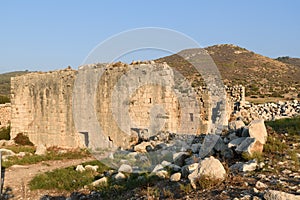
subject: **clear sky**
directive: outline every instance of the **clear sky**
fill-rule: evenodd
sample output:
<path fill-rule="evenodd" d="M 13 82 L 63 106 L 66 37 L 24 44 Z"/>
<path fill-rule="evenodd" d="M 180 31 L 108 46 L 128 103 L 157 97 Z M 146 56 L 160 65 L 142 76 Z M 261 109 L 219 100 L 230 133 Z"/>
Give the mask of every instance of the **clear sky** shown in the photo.
<path fill-rule="evenodd" d="M 162 0 L 143 1 L 139 0 L 84 1 L 74 0 L 23 1 L 11 0 L 0 0 L 0 73 L 9 71 L 22 70 L 36 70 L 43 71 L 64 68 L 69 65 L 77 69 L 91 50 L 98 44 L 109 37 L 123 31 L 135 28 L 146 27 L 159 27 L 173 29 L 188 35 L 194 39 L 203 47 L 211 45 L 229 43 L 241 46 L 258 53 L 274 58 L 280 56 L 300 57 L 300 1 L 294 0 L 253 0 L 249 1 L 233 0 L 200 0 L 196 1 Z"/>

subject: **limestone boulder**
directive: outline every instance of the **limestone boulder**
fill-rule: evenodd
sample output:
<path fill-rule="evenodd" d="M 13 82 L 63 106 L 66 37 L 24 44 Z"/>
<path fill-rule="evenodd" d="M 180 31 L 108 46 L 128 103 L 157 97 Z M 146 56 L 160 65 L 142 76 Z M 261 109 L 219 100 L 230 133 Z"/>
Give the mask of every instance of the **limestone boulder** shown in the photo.
<path fill-rule="evenodd" d="M 40 145 L 37 145 L 35 153 L 37 155 L 45 155 L 47 153 L 47 149 L 45 145 L 41 144 L 38 144 Z"/>
<path fill-rule="evenodd" d="M 228 143 L 228 148 L 230 148 L 234 147 L 234 148 L 241 144 L 246 138 L 247 137 L 242 137 L 234 139 Z"/>
<path fill-rule="evenodd" d="M 157 172 L 156 171 L 155 175 L 163 179 L 169 178 L 169 173 L 165 170 L 161 170 Z"/>
<path fill-rule="evenodd" d="M 117 181 L 125 180 L 126 178 L 126 176 L 121 172 L 119 172 L 113 176 L 113 179 Z"/>
<path fill-rule="evenodd" d="M 152 173 L 155 173 L 159 171 L 164 170 L 164 166 L 160 164 L 159 164 L 157 165 L 156 165 L 152 171 Z"/>
<path fill-rule="evenodd" d="M 256 169 L 258 165 L 256 160 L 250 160 L 250 161 L 243 163 L 245 162 L 238 162 L 229 167 L 230 171 L 250 172 L 251 171 L 257 170 Z"/>
<path fill-rule="evenodd" d="M 245 125 L 243 121 L 241 120 L 237 120 L 235 121 L 229 122 L 228 126 L 229 130 L 230 131 L 238 133 L 236 134 L 241 134 L 243 127 L 245 127 Z"/>
<path fill-rule="evenodd" d="M 192 164 L 183 166 L 181 170 L 183 178 L 184 177 L 188 177 L 188 175 L 195 171 L 198 167 L 199 165 L 199 163 L 194 163 Z"/>
<path fill-rule="evenodd" d="M 259 142 L 256 138 L 252 138 L 248 137 L 239 144 L 235 150 L 238 153 L 243 154 L 241 153 L 246 153 L 250 155 L 253 155 L 254 152 L 262 153 L 263 149 L 263 144 Z"/>
<path fill-rule="evenodd" d="M 180 152 L 173 154 L 173 160 L 175 165 L 182 167 L 184 165 L 185 159 L 189 157 L 191 155 L 187 152 Z"/>
<path fill-rule="evenodd" d="M 249 131 L 249 136 L 258 140 L 261 144 L 265 144 L 267 140 L 267 136 L 268 136 L 266 128 L 264 122 L 264 120 L 255 120 L 251 122 L 248 127 Z"/>
<path fill-rule="evenodd" d="M 92 183 L 91 185 L 95 187 L 101 185 L 106 185 L 108 181 L 108 178 L 106 177 L 104 177 L 100 179 L 93 182 Z"/>
<path fill-rule="evenodd" d="M 202 158 L 213 155 L 214 151 L 214 147 L 215 147 L 217 143 L 222 143 L 221 138 L 219 135 L 211 134 L 209 134 L 205 136 L 203 143 L 201 146 L 199 153 L 199 157 Z"/>
<path fill-rule="evenodd" d="M 128 173 L 132 173 L 133 170 L 131 166 L 127 164 L 122 164 L 118 170 L 118 172 Z"/>
<path fill-rule="evenodd" d="M 135 146 L 134 147 L 134 151 L 141 153 L 145 153 L 148 151 L 146 150 L 150 148 L 148 147 L 152 147 L 153 148 L 150 142 L 143 142 Z"/>
<path fill-rule="evenodd" d="M 77 165 L 76 169 L 75 170 L 79 172 L 84 172 L 86 169 L 82 166 L 84 165 Z"/>
<path fill-rule="evenodd" d="M 95 171 L 96 172 L 98 170 L 99 166 L 97 165 L 91 166 L 93 165 L 86 165 L 85 168 L 87 170 Z"/>
<path fill-rule="evenodd" d="M 2 148 L 1 150 L 0 148 L 0 150 L 2 154 L 2 156 L 8 156 L 6 157 L 10 156 L 14 156 L 16 154 L 11 150 Z"/>
<path fill-rule="evenodd" d="M 178 182 L 181 178 L 181 173 L 179 172 L 172 174 L 170 178 L 170 181 L 174 182 Z"/>
<path fill-rule="evenodd" d="M 226 176 L 226 171 L 224 167 L 221 162 L 217 159 L 211 156 L 211 157 L 206 158 L 200 162 L 196 170 L 188 176 L 188 178 L 190 181 L 193 188 L 196 188 L 196 181 L 199 180 L 200 177 L 203 176 L 213 179 L 219 180 L 221 181 L 225 180 Z"/>
<path fill-rule="evenodd" d="M 300 200 L 300 195 L 295 195 L 279 191 L 274 190 L 271 190 L 267 191 L 264 195 L 264 199 L 267 200 Z"/>

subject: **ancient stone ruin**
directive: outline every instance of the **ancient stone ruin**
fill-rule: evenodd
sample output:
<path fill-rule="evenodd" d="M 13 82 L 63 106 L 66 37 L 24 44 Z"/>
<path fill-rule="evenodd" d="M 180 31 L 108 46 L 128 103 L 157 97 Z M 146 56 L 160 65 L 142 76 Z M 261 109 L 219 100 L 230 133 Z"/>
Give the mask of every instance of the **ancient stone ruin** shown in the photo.
<path fill-rule="evenodd" d="M 185 77 L 176 77 L 171 67 L 164 63 L 145 62 L 128 65 L 121 63 L 88 65 L 80 67 L 78 71 L 70 69 L 55 71 L 44 73 L 38 72 L 12 78 L 11 83 L 11 107 L 12 111 L 11 126 L 11 135 L 13 139 L 19 133 L 25 133 L 35 145 L 42 144 L 46 146 L 77 147 L 87 146 L 91 148 L 96 147 L 108 148 L 114 146 L 127 147 L 137 142 L 139 138 L 144 134 L 152 135 L 159 131 L 181 134 L 205 134 L 210 132 L 212 121 L 211 101 L 209 93 L 200 86 L 196 87 L 191 87 Z M 244 103 L 244 88 L 240 86 L 235 88 L 226 88 L 229 95 L 226 114 L 228 118 L 235 105 Z"/>

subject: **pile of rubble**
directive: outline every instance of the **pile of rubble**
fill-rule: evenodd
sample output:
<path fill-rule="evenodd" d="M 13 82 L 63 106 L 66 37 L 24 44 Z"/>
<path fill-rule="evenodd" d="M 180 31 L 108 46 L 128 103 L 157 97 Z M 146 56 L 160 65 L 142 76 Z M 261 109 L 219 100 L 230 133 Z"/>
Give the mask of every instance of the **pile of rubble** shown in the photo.
<path fill-rule="evenodd" d="M 173 182 L 184 181 L 188 180 L 193 188 L 197 189 L 203 177 L 221 182 L 225 180 L 229 173 L 247 173 L 264 167 L 264 162 L 259 162 L 255 159 L 244 162 L 241 160 L 243 154 L 251 156 L 256 153 L 262 153 L 265 144 L 267 140 L 267 131 L 263 120 L 254 120 L 247 126 L 240 120 L 229 123 L 229 133 L 225 135 L 219 135 L 211 134 L 194 137 L 183 135 L 178 135 L 164 132 L 146 139 L 133 147 L 131 150 L 121 150 L 113 154 L 102 162 L 110 164 L 113 163 L 116 170 L 111 170 L 106 173 L 103 173 L 101 178 L 91 183 L 92 186 L 107 185 L 109 178 L 115 181 L 126 180 L 131 173 L 141 174 L 146 172 L 164 179 L 168 179 Z M 264 199 L 274 199 L 274 196 L 281 195 L 291 195 L 292 199 L 300 198 L 294 195 L 271 190 L 265 191 L 266 187 L 258 181 L 255 188 L 258 200 L 264 195 Z M 76 170 L 80 172 L 90 169 L 97 170 L 95 167 L 78 165 Z M 229 170 L 225 170 L 224 163 L 229 164 Z M 300 185 L 295 191 L 300 193 Z"/>
<path fill-rule="evenodd" d="M 300 101 L 296 100 L 292 100 L 294 101 L 288 101 L 284 102 L 280 101 L 277 103 L 269 103 L 259 104 L 257 105 L 247 102 L 243 105 L 239 106 L 238 111 L 235 112 L 234 116 L 239 117 L 240 117 L 246 122 L 250 122 L 253 120 L 258 119 L 262 119 L 266 121 L 269 121 L 278 119 L 283 118 L 292 117 L 300 115 Z"/>

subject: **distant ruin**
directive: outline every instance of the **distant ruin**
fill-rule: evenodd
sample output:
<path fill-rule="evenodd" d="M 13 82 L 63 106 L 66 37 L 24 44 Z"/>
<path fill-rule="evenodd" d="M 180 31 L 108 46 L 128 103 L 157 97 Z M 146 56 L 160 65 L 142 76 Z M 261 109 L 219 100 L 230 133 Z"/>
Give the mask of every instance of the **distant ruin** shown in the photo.
<path fill-rule="evenodd" d="M 129 65 L 121 63 L 88 65 L 80 67 L 78 71 L 70 69 L 41 73 L 34 73 L 12 78 L 11 83 L 11 137 L 13 138 L 19 133 L 25 133 L 35 145 L 42 144 L 48 146 L 57 146 L 74 148 L 79 147 L 99 145 L 104 148 L 113 146 L 128 147 L 142 131 L 152 134 L 156 131 L 165 131 L 186 134 L 210 133 L 211 115 L 211 104 L 209 95 L 205 89 L 195 87 L 193 91 L 178 87 L 174 82 L 174 71 L 165 63 L 137 63 Z M 235 104 L 243 104 L 245 92 L 242 86 L 232 88 L 227 88 L 228 96 L 228 118 Z M 84 142 L 85 132 L 94 139 L 88 144 Z M 101 134 L 95 127 L 95 123 L 101 126 Z M 90 105 L 95 105 L 94 109 L 88 109 Z M 151 77 L 159 77 L 154 82 Z M 129 112 L 122 113 L 122 109 Z M 157 123 L 153 126 L 153 120 Z"/>

